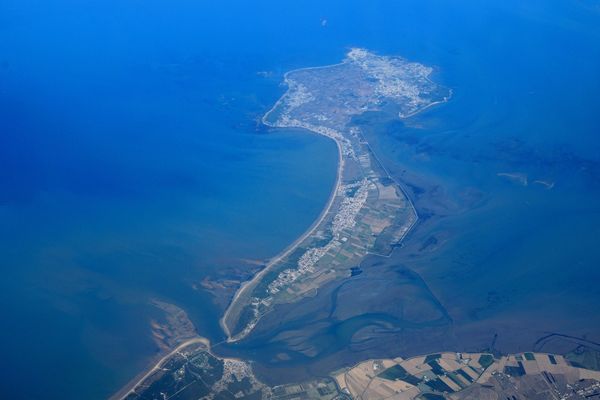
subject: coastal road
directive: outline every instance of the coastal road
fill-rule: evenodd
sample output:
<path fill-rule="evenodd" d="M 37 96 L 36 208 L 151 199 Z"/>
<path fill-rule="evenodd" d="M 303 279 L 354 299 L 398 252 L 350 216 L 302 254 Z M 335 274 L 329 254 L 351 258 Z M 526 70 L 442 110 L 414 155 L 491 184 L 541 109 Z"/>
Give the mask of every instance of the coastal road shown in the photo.
<path fill-rule="evenodd" d="M 129 395 L 140 385 L 149 377 L 154 373 L 159 370 L 165 361 L 189 345 L 197 343 L 201 343 L 207 346 L 207 349 L 210 349 L 210 342 L 208 339 L 201 337 L 197 337 L 185 341 L 179 345 L 173 350 L 162 358 L 140 378 L 134 381 L 127 385 L 117 393 L 108 400 L 123 400 Z"/>

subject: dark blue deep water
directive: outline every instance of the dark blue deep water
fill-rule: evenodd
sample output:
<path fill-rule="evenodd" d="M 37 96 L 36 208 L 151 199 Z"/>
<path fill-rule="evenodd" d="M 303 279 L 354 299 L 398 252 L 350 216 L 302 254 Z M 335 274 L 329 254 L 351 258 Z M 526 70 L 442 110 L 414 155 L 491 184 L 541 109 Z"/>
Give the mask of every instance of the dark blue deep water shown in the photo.
<path fill-rule="evenodd" d="M 592 0 L 554 1 L 317 1 L 287 2 L 283 1 L 121 0 L 0 0 L 0 311 L 1 397 L 16 399 L 100 399 L 109 396 L 145 367 L 157 350 L 150 336 L 149 321 L 159 312 L 147 302 L 156 297 L 184 307 L 202 334 L 217 342 L 223 338 L 217 322 L 222 310 L 196 284 L 216 271 L 274 255 L 308 227 L 326 201 L 335 175 L 336 147 L 324 138 L 297 132 L 266 133 L 256 121 L 285 90 L 279 85 L 285 70 L 338 62 L 350 46 L 366 47 L 378 53 L 398 55 L 436 67 L 435 80 L 453 89 L 454 99 L 419 116 L 409 124 L 387 125 L 368 134 L 392 171 L 408 169 L 440 184 L 451 199 L 478 198 L 482 203 L 443 221 L 438 230 L 454 240 L 430 264 L 409 266 L 418 270 L 454 319 L 466 321 L 507 320 L 541 314 L 564 330 L 600 339 L 599 245 L 600 227 L 600 4 Z M 529 185 L 524 187 L 496 175 L 502 172 L 527 174 Z M 550 191 L 532 182 L 537 179 L 555 183 Z"/>

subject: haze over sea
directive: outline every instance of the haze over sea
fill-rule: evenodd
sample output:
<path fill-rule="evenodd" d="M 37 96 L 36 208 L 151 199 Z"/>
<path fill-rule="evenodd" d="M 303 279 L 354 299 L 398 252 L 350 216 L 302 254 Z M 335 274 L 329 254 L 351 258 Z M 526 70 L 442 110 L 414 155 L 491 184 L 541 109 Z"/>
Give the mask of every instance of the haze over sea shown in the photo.
<path fill-rule="evenodd" d="M 2 371 L 0 393 L 8 399 L 105 399 L 145 367 L 156 351 L 148 322 L 161 314 L 148 300 L 159 298 L 185 308 L 200 333 L 216 343 L 224 338 L 217 321 L 223 312 L 199 284 L 206 276 L 273 256 L 303 232 L 319 214 L 333 185 L 337 160 L 335 145 L 323 137 L 296 131 L 269 132 L 257 122 L 285 90 L 279 84 L 288 69 L 338 63 L 350 47 L 359 46 L 383 55 L 397 55 L 437 68 L 432 79 L 453 89 L 452 100 L 404 122 L 381 121 L 368 115 L 367 137 L 393 174 L 439 188 L 440 198 L 454 212 L 431 229 L 449 243 L 433 259 L 407 266 L 417 271 L 454 319 L 484 336 L 487 324 L 502 325 L 510 315 L 519 321 L 540 320 L 544 328 L 600 340 L 599 238 L 600 231 L 600 113 L 600 5 L 595 1 L 347 1 L 220 1 L 133 1 L 1 0 L 0 5 L 0 289 Z M 502 339 L 506 350 L 524 349 L 530 344 L 516 337 Z M 526 174 L 528 186 L 497 173 Z M 271 354 L 250 355 L 268 364 Z"/>

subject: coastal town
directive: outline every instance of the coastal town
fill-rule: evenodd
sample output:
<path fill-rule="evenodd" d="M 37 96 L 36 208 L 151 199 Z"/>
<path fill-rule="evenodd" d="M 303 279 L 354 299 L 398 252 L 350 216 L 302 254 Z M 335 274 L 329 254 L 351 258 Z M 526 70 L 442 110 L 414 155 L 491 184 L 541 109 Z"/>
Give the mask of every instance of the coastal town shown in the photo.
<path fill-rule="evenodd" d="M 125 395 L 112 397 L 116 399 L 131 400 L 201 399 L 205 400 L 222 399 L 266 399 L 271 397 L 271 389 L 256 379 L 249 363 L 241 360 L 218 357 L 212 354 L 208 341 L 203 338 L 196 338 L 185 343 L 159 362 L 157 366 L 136 383 Z"/>
<path fill-rule="evenodd" d="M 239 289 L 226 311 L 221 324 L 230 341 L 240 340 L 251 332 L 264 314 L 278 304 L 296 302 L 331 281 L 349 276 L 352 269 L 368 254 L 388 255 L 417 222 L 417 213 L 399 184 L 393 180 L 363 138 L 360 127 L 352 123 L 354 117 L 366 112 L 379 110 L 383 107 L 392 107 L 399 117 L 409 116 L 425 108 L 449 98 L 451 92 L 428 79 L 433 69 L 395 57 L 378 56 L 363 49 L 351 49 L 342 63 L 324 67 L 302 69 L 289 72 L 284 76 L 288 90 L 263 118 L 263 123 L 272 128 L 300 128 L 333 139 L 338 147 L 338 167 L 336 183 L 327 205 L 319 218 L 306 233 L 281 254 L 270 261 L 262 271 Z"/>

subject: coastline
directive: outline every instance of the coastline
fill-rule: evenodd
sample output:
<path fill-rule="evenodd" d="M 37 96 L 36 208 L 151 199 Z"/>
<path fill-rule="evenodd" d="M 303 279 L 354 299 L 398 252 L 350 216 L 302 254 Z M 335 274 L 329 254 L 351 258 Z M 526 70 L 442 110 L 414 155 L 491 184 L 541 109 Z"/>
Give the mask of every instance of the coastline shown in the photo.
<path fill-rule="evenodd" d="M 160 353 L 150 361 L 151 367 L 145 369 L 137 375 L 118 391 L 109 398 L 109 400 L 123 400 L 130 394 L 146 379 L 153 373 L 157 371 L 169 358 L 187 346 L 197 343 L 203 343 L 210 351 L 210 341 L 203 337 L 196 337 L 191 339 L 186 340 L 167 353 Z M 155 363 L 155 359 L 159 359 Z"/>
<path fill-rule="evenodd" d="M 281 126 L 268 122 L 269 116 L 286 100 L 293 85 L 290 81 L 289 75 L 301 71 L 325 69 L 342 65 L 349 63 L 348 59 L 344 59 L 342 62 L 329 65 L 301 68 L 288 71 L 284 75 L 284 82 L 287 86 L 287 90 L 263 116 L 261 122 L 266 126 L 276 128 L 302 128 L 312 133 L 328 137 L 334 141 L 338 149 L 338 165 L 336 177 L 336 181 L 327 204 L 319 216 L 304 233 L 274 257 L 270 259 L 264 268 L 247 281 L 242 283 L 232 298 L 219 322 L 220 326 L 227 337 L 226 341 L 230 343 L 241 339 L 248 334 L 243 331 L 232 338 L 230 326 L 226 322 L 235 308 L 234 306 L 241 296 L 252 290 L 267 273 L 272 270 L 273 266 L 292 252 L 308 237 L 313 233 L 331 209 L 340 186 L 344 167 L 344 159 L 341 141 L 336 137 L 325 134 L 308 126 Z M 405 197 L 415 218 L 397 242 L 400 243 L 416 225 L 419 220 L 419 216 L 415 207 L 403 186 L 390 174 L 373 150 L 368 142 L 363 140 L 375 160 L 386 174 L 396 185 Z M 450 88 L 449 93 L 440 100 L 431 103 L 408 114 L 397 113 L 400 119 L 407 119 L 438 104 L 445 103 L 453 96 Z M 366 252 L 369 254 L 390 257 L 394 250 L 393 248 L 388 255 Z M 430 78 L 431 72 L 426 75 L 427 81 L 432 82 Z"/>
<path fill-rule="evenodd" d="M 231 342 L 235 341 L 231 336 L 231 332 L 225 321 L 226 321 L 232 310 L 231 306 L 253 285 L 254 285 L 267 273 L 268 273 L 277 262 L 288 255 L 299 246 L 302 241 L 309 237 L 324 219 L 332 207 L 336 194 L 340 186 L 344 163 L 341 143 L 334 138 L 306 128 L 301 128 L 310 133 L 327 137 L 335 142 L 338 153 L 338 159 L 336 175 L 336 181 L 331 191 L 328 201 L 316 220 L 313 222 L 305 232 L 280 252 L 270 259 L 264 268 L 247 281 L 242 283 L 234 295 L 219 322 L 220 326 L 227 337 L 227 342 Z M 284 75 L 284 82 L 288 88 L 286 91 L 264 115 L 261 119 L 261 123 L 270 128 L 286 128 L 284 127 L 279 127 L 267 121 L 269 116 L 284 100 L 288 92 L 290 87 L 288 75 L 294 72 L 307 70 L 327 68 L 339 65 L 343 65 L 346 61 L 341 61 L 343 62 L 324 66 L 308 67 L 287 71 Z"/>
<path fill-rule="evenodd" d="M 365 144 L 368 149 L 375 160 L 386 174 L 396 185 L 403 194 L 408 202 L 415 217 L 414 221 L 411 224 L 400 238 L 398 241 L 398 244 L 402 242 L 406 237 L 413 229 L 419 221 L 419 215 L 410 197 L 404 187 L 400 183 L 400 182 L 391 175 L 385 166 L 367 141 L 365 139 Z M 367 251 L 367 254 L 388 258 L 391 257 L 395 250 L 395 248 L 392 248 L 388 255 L 377 253 Z M 401 119 L 410 118 L 409 117 L 400 117 Z"/>
<path fill-rule="evenodd" d="M 111 396 L 108 400 L 124 400 L 129 395 L 134 392 L 134 390 L 156 371 L 160 369 L 162 365 L 177 353 L 189 346 L 195 344 L 200 343 L 207 347 L 205 351 L 211 355 L 224 361 L 229 361 L 244 362 L 244 360 L 234 357 L 225 357 L 219 356 L 212 352 L 212 346 L 210 340 L 204 337 L 198 336 L 183 341 L 167 353 L 161 353 L 154 357 L 147 367 L 132 379 L 116 393 Z M 220 342 L 214 345 L 218 345 Z"/>
<path fill-rule="evenodd" d="M 337 192 L 340 186 L 344 163 L 343 158 L 341 145 L 338 140 L 328 136 L 322 135 L 329 138 L 335 142 L 338 153 L 338 159 L 336 177 L 336 181 L 331 191 L 328 201 L 318 217 L 309 227 L 306 231 L 283 250 L 275 256 L 271 258 L 264 268 L 256 274 L 249 280 L 241 284 L 240 288 L 236 292 L 219 323 L 227 337 L 227 342 L 231 342 L 236 341 L 231 337 L 231 333 L 225 322 L 231 311 L 231 305 L 253 285 L 254 285 L 267 273 L 272 269 L 275 264 L 295 250 L 307 237 L 309 237 L 324 219 L 331 209 Z M 266 122 L 265 119 L 269 114 L 278 105 L 278 101 L 273 108 L 263 117 L 262 123 L 270 127 L 276 127 Z M 312 134 L 321 135 L 320 133 L 306 128 L 301 128 Z"/>
<path fill-rule="evenodd" d="M 276 124 L 268 121 L 269 117 L 286 99 L 290 90 L 291 86 L 288 76 L 295 72 L 309 70 L 325 69 L 345 64 L 349 61 L 344 60 L 343 62 L 329 65 L 301 68 L 289 71 L 284 74 L 284 81 L 289 88 L 261 118 L 261 123 L 270 128 L 300 128 L 309 133 L 327 137 L 335 142 L 338 154 L 336 178 L 327 202 L 319 215 L 303 233 L 281 251 L 267 261 L 263 269 L 258 272 L 250 279 L 242 283 L 235 293 L 219 322 L 220 326 L 227 337 L 225 341 L 229 343 L 243 339 L 248 334 L 244 332 L 232 337 L 231 330 L 226 322 L 232 312 L 241 312 L 232 306 L 243 296 L 253 289 L 277 264 L 300 246 L 302 242 L 312 234 L 326 218 L 333 206 L 342 181 L 345 164 L 343 149 L 343 141 L 335 136 L 325 134 L 314 127 L 290 124 L 289 126 Z M 207 347 L 207 351 L 212 354 L 208 339 L 197 337 L 185 341 L 165 355 L 155 357 L 150 365 L 156 358 L 160 357 L 153 366 L 139 374 L 121 390 L 109 399 L 114 400 L 122 400 L 131 393 L 146 379 L 161 367 L 165 361 L 187 346 L 196 343 L 204 343 Z M 375 161 L 384 172 L 387 177 L 392 180 L 405 197 L 414 217 L 413 221 L 397 242 L 401 243 L 417 224 L 420 219 L 413 202 L 405 189 L 389 172 L 368 142 L 363 138 L 364 143 Z M 404 115 L 398 112 L 398 117 L 402 120 L 407 119 L 435 105 L 448 102 L 452 95 L 451 88 L 449 94 L 438 101 L 433 102 L 411 113 Z M 396 248 L 392 248 L 388 255 L 368 252 L 366 253 L 383 257 L 390 257 Z M 238 360 L 235 358 L 221 358 L 223 359 Z"/>

